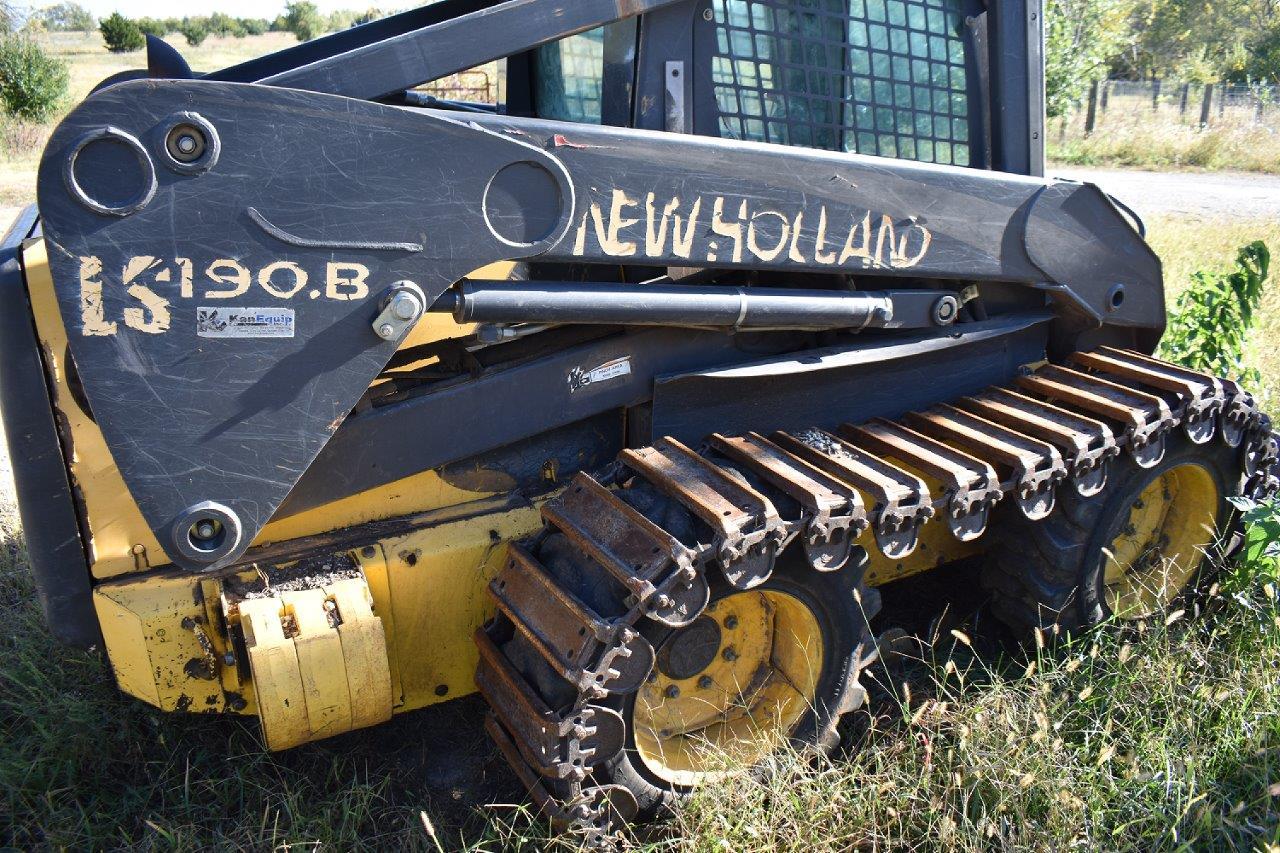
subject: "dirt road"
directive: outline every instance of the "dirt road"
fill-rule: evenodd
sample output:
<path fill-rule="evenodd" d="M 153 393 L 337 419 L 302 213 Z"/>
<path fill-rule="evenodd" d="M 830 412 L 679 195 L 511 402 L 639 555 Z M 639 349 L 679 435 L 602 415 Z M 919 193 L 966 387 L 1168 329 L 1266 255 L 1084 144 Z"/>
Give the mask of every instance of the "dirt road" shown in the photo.
<path fill-rule="evenodd" d="M 1280 175 L 1237 173 L 1152 172 L 1063 166 L 1048 168 L 1047 173 L 1055 177 L 1092 182 L 1135 210 L 1139 216 L 1170 215 L 1242 220 L 1263 219 L 1280 219 Z"/>

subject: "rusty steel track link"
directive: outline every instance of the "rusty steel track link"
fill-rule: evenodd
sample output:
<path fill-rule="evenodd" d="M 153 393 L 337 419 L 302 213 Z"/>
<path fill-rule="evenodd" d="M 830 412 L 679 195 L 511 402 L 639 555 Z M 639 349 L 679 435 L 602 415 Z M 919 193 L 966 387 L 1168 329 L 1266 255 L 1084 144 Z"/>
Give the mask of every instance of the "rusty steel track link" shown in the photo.
<path fill-rule="evenodd" d="M 714 433 L 698 452 L 669 437 L 620 454 L 618 461 L 598 477 L 584 472 L 541 508 L 545 528 L 523 543 L 512 543 L 507 562 L 488 587 L 498 615 L 475 633 L 481 655 L 476 684 L 491 706 L 487 729 L 534 798 L 554 821 L 586 833 L 587 841 L 603 842 L 614 820 L 634 817 L 638 805 L 623 785 L 593 783 L 591 770 L 619 754 L 627 739 L 621 714 L 598 703 L 606 696 L 636 691 L 653 668 L 654 650 L 638 629 L 647 618 L 677 629 L 691 624 L 709 604 L 708 570 L 715 567 L 735 589 L 750 589 L 768 580 L 780 551 L 798 539 L 813 570 L 831 572 L 864 555 L 856 541 L 868 527 L 883 553 L 897 559 L 915 550 L 921 525 L 941 516 L 957 540 L 969 541 L 985 533 L 992 506 L 1009 496 L 1027 519 L 1038 520 L 1052 512 L 1057 484 L 1068 480 L 1083 497 L 1102 491 L 1110 459 L 1125 451 L 1143 468 L 1159 464 L 1169 432 L 1179 427 L 1198 445 L 1217 439 L 1240 450 L 1245 495 L 1260 499 L 1280 493 L 1280 439 L 1248 393 L 1236 384 L 1133 352 L 1104 347 L 1017 377 L 1012 388 L 993 388 L 893 420 L 841 425 L 834 434 L 818 429 L 727 437 Z M 687 514 L 682 529 L 668 529 L 634 497 L 637 486 Z M 537 660 L 513 659 L 502 648 L 518 636 Z M 568 559 L 572 571 L 553 572 L 542 562 Z"/>

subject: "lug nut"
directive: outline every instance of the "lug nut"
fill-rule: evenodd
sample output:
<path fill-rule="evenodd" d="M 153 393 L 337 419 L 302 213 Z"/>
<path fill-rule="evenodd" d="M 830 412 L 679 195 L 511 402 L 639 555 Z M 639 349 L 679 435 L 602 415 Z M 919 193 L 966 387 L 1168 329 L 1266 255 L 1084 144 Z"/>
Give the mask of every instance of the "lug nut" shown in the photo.
<path fill-rule="evenodd" d="M 724 627 L 729 630 L 733 630 L 737 628 L 739 623 L 738 618 L 734 615 L 728 615 L 724 621 Z"/>
<path fill-rule="evenodd" d="M 670 699 L 674 699 L 680 697 L 680 690 L 678 686 L 674 685 L 669 685 L 665 691 L 665 696 Z"/>
<path fill-rule="evenodd" d="M 723 650 L 722 656 L 725 661 L 732 662 L 738 659 L 738 655 L 735 649 L 731 646 Z"/>
<path fill-rule="evenodd" d="M 708 689 L 714 684 L 713 679 L 709 676 L 705 675 L 700 677 L 697 683 L 700 689 Z"/>

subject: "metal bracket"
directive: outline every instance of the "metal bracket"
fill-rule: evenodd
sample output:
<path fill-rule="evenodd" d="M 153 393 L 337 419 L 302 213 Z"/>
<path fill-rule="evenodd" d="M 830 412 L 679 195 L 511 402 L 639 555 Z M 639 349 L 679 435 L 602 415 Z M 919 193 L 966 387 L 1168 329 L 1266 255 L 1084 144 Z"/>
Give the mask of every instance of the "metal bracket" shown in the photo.
<path fill-rule="evenodd" d="M 398 341 L 411 330 L 425 311 L 426 299 L 421 289 L 413 281 L 403 280 L 394 283 L 388 290 L 382 301 L 382 309 L 372 324 L 373 331 L 382 339 L 388 341 Z"/>

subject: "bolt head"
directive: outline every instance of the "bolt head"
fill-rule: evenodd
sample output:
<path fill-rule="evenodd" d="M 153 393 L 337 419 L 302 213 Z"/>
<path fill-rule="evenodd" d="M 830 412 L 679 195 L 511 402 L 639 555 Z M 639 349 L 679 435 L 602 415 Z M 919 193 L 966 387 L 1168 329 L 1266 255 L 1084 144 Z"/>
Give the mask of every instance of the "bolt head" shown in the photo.
<path fill-rule="evenodd" d="M 392 340 L 395 336 L 395 328 L 389 323 L 384 323 L 377 330 L 380 337 L 386 340 Z"/>
<path fill-rule="evenodd" d="M 417 300 L 408 294 L 404 293 L 400 293 L 395 296 L 391 303 L 392 314 L 398 319 L 403 320 L 409 320 L 414 319 L 420 314 L 420 307 Z"/>
<path fill-rule="evenodd" d="M 704 675 L 699 678 L 697 684 L 700 689 L 707 689 L 713 686 L 713 680 L 710 676 Z"/>
<path fill-rule="evenodd" d="M 738 655 L 736 651 L 733 647 L 728 647 L 723 651 L 722 656 L 725 661 L 732 662 L 738 659 Z"/>
<path fill-rule="evenodd" d="M 665 691 L 665 696 L 670 699 L 674 699 L 680 697 L 680 690 L 678 686 L 674 685 L 669 685 Z"/>
<path fill-rule="evenodd" d="M 724 621 L 724 626 L 726 629 L 733 630 L 738 627 L 739 621 L 735 615 L 728 615 Z"/>
<path fill-rule="evenodd" d="M 703 10 L 702 16 L 705 21 L 710 22 L 714 20 L 714 13 L 711 7 Z"/>

